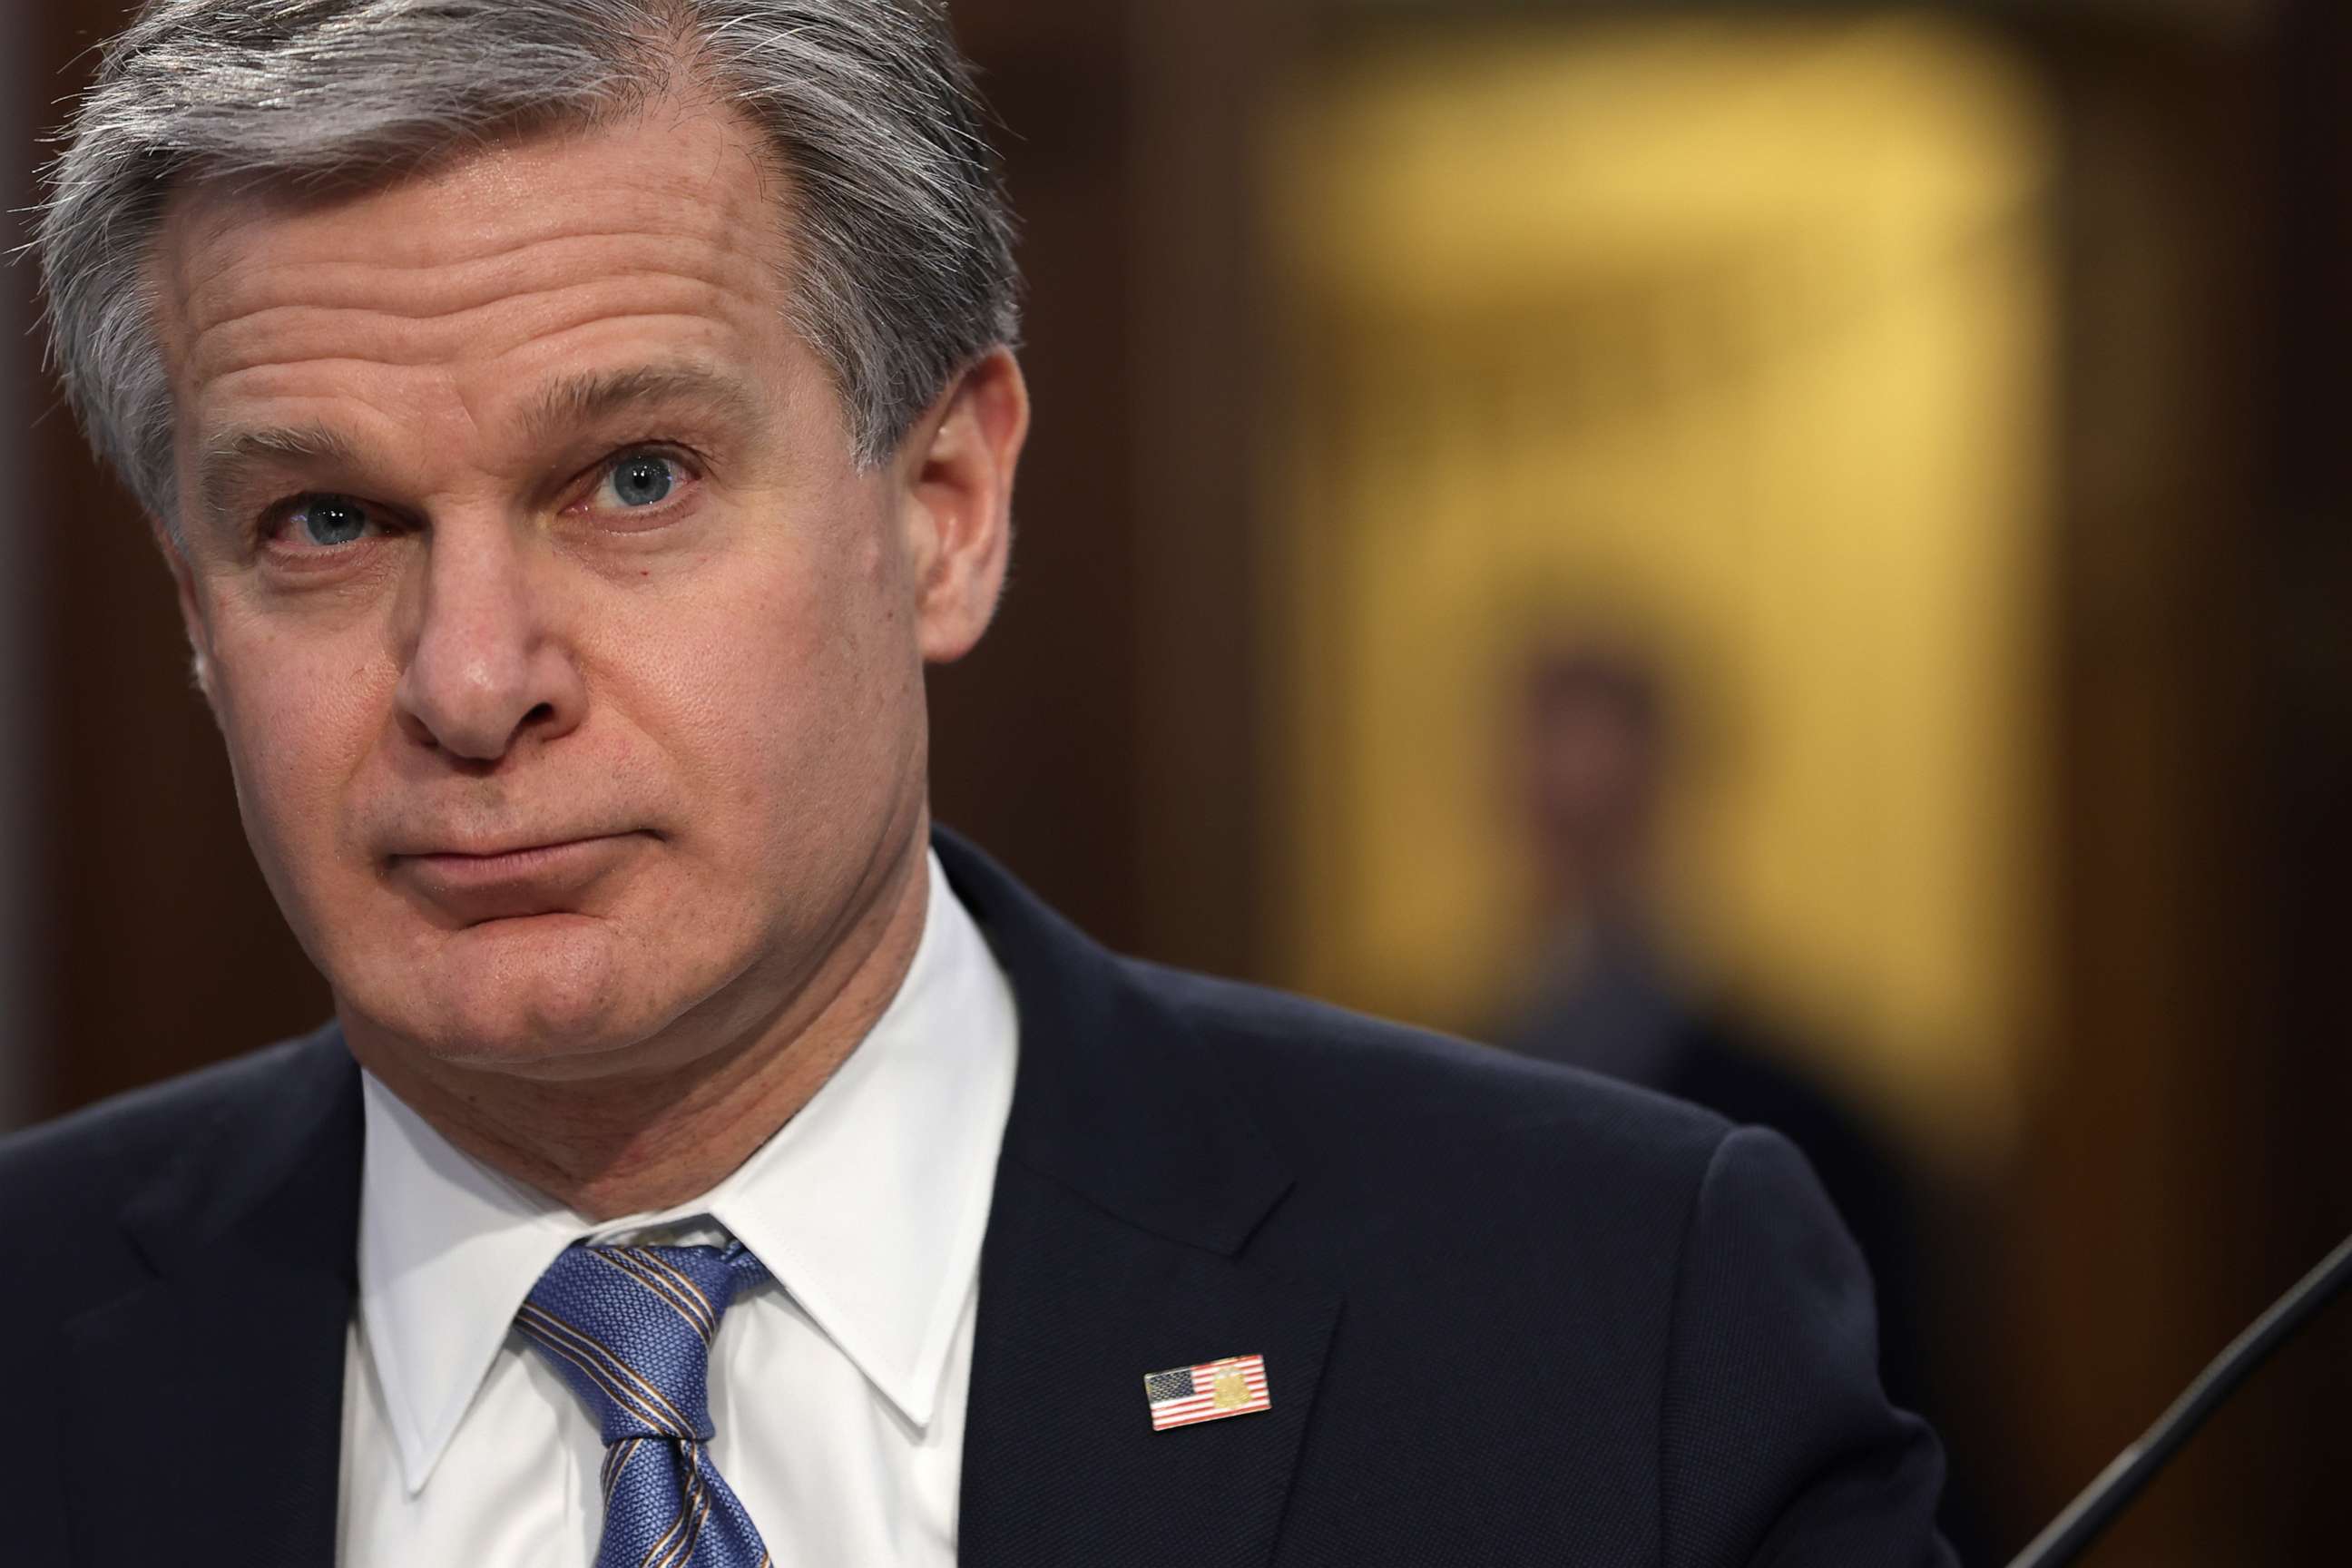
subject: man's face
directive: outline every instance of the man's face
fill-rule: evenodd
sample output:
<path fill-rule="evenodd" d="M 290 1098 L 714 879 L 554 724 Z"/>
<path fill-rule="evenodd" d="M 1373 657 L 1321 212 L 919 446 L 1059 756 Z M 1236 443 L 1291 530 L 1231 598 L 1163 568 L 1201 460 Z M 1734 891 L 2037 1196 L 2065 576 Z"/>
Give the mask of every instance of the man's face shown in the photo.
<path fill-rule="evenodd" d="M 248 837 L 285 912 L 354 1024 L 445 1058 L 522 1071 L 579 1073 L 687 1019 L 716 1036 L 772 1023 L 901 868 L 924 824 L 923 658 L 956 655 L 980 632 L 1002 558 L 947 588 L 963 493 L 929 469 L 945 416 L 936 409 L 893 465 L 861 472 L 832 384 L 789 321 L 789 221 L 749 133 L 726 112 L 671 105 L 621 126 L 512 141 L 368 192 L 331 196 L 199 187 L 174 201 L 153 272 L 176 408 L 183 602 L 226 739 Z"/>

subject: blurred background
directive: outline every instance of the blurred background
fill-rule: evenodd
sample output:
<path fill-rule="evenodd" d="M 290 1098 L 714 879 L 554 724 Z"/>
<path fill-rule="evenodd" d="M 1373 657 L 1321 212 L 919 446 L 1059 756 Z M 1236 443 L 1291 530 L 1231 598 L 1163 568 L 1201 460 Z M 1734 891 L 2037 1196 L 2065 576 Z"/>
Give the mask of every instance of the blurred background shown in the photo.
<path fill-rule="evenodd" d="M 1949 1526 L 1975 1563 L 2006 1557 L 2352 1221 L 2344 912 L 2352 854 L 2352 545 L 2342 370 L 2352 359 L 2352 9 L 2331 0 L 2126 0 L 1932 5 L 1310 0 L 955 0 L 999 115 L 1024 239 L 1037 426 L 1023 477 L 1014 584 L 991 640 L 934 681 L 939 810 L 1115 946 L 1311 993 L 1652 1083 L 1785 1130 L 1808 1149 L 1874 1263 L 1888 1322 L 1887 1381 L 1939 1423 L 1953 1458 Z M 0 276 L 5 549 L 0 635 L 0 1127 L 25 1123 L 310 1026 L 328 1005 L 253 870 L 158 561 L 123 491 L 94 469 L 44 374 L 26 266 Z M 2352 1309 L 2343 1310 L 2231 1407 L 2091 1561 L 2111 1564 L 2303 1564 L 2342 1560 Z M 10 210 L 121 0 L 16 0 L 0 19 Z"/>

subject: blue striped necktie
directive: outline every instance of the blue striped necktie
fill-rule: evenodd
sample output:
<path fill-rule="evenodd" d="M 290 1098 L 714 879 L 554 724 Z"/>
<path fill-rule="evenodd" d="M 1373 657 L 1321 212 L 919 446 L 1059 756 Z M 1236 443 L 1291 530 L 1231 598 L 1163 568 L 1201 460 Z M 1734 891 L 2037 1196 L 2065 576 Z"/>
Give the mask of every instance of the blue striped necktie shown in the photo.
<path fill-rule="evenodd" d="M 709 1344 L 735 1293 L 768 1276 L 759 1260 L 737 1243 L 726 1247 L 570 1247 L 543 1274 L 518 1314 L 517 1326 L 599 1419 L 606 1452 L 600 1475 L 605 1517 L 595 1568 L 768 1568 L 769 1555 L 745 1509 L 709 1460 L 707 1446 L 715 1434 L 707 1402 Z"/>

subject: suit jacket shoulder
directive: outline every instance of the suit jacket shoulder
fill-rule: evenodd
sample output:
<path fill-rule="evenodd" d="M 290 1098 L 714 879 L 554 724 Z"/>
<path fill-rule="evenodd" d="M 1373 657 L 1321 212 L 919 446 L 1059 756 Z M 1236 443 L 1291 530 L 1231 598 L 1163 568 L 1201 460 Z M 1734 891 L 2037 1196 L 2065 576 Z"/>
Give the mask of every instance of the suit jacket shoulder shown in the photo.
<path fill-rule="evenodd" d="M 1021 1073 L 983 1259 L 964 1493 L 967 1562 L 1370 1565 L 1426 1562 L 1927 1566 L 1949 1562 L 1932 1524 L 1942 1465 L 1933 1436 L 1884 1399 L 1868 1274 L 1803 1161 L 1783 1139 L 1634 1088 L 1262 990 L 1111 957 L 1069 930 L 971 850 L 943 838 L 940 856 L 1013 979 L 1021 1018 Z M 1195 1429 L 1153 1433 L 1122 1374 L 1252 1353 L 1265 1356 L 1272 1408 Z M 1213 1500 L 1214 1545 L 1193 1522 L 1154 1507 L 1171 1495 Z"/>
<path fill-rule="evenodd" d="M 29 1308 L 56 1321 L 129 1289 L 152 1270 L 150 1243 L 167 1252 L 205 1239 L 210 1226 L 226 1223 L 270 1185 L 291 1175 L 309 1135 L 322 1131 L 336 1097 L 356 1091 L 356 1072 L 331 1026 L 164 1082 L 140 1089 L 0 1141 L 0 1235 L 9 1238 L 12 1269 L 39 1270 L 52 1287 L 37 1293 L 9 1292 L 15 1311 Z"/>
<path fill-rule="evenodd" d="M 1481 1560 L 1534 1560 L 1576 1540 L 1664 1563 L 1934 1563 L 1944 1556 L 1932 1525 L 1942 1467 L 1932 1436 L 1883 1396 L 1874 1300 L 1864 1265 L 1802 1157 L 1780 1136 L 1623 1084 L 1253 989 L 1139 966 L 1138 981 L 1162 996 L 1222 1064 L 1296 1181 L 1249 1250 L 1330 1283 L 1346 1300 L 1317 1428 L 1370 1441 L 1328 1479 L 1302 1473 L 1286 1531 L 1314 1529 L 1345 1546 L 1332 1560 L 1379 1562 L 1385 1525 L 1360 1501 L 1363 1480 L 1402 1426 L 1430 1440 L 1412 1512 L 1486 1521 Z"/>
<path fill-rule="evenodd" d="M 1255 986 L 1131 962 L 1138 983 L 1160 994 L 1244 1091 L 1263 1127 L 1302 1178 L 1354 1184 L 1368 1200 L 1394 1199 L 1414 1213 L 1438 1190 L 1457 1200 L 1474 1190 L 1497 1200 L 1500 1217 L 1557 1226 L 1568 1215 L 1500 1202 L 1535 1190 L 1581 1194 L 1579 1205 L 1623 1216 L 1630 1208 L 1655 1214 L 1668 1230 L 1689 1205 L 1709 1160 L 1733 1126 L 1712 1111 L 1624 1083 Z"/>
<path fill-rule="evenodd" d="M 1433 1332 L 1448 1322 L 1477 1323 L 1477 1343 L 1546 1342 L 1579 1310 L 1631 1322 L 1662 1321 L 1705 1178 L 1733 1127 L 1716 1114 L 1617 1081 L 1248 986 L 1138 966 L 1142 982 L 1167 998 L 1233 1081 L 1297 1184 L 1268 1222 L 1270 1244 L 1307 1253 L 1355 1299 L 1368 1291 L 1404 1290 Z"/>
<path fill-rule="evenodd" d="M 344 1338 L 351 1313 L 362 1137 L 358 1072 L 332 1028 L 100 1105 L 0 1142 L 0 1235 L 7 1238 L 0 1286 L 0 1342 L 8 1345 L 20 1421 L 0 1425 L 0 1502 L 11 1521 L 11 1562 L 110 1567 L 142 1562 L 309 1563 L 332 1561 Z M 140 1478 L 136 1507 L 123 1507 L 122 1476 Z"/>

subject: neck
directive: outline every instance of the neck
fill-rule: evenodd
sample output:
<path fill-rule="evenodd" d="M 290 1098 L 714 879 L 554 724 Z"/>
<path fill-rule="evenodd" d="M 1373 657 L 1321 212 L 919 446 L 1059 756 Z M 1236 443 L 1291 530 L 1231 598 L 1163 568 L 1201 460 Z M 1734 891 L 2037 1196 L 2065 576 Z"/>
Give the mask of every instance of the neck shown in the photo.
<path fill-rule="evenodd" d="M 627 1064 L 600 1076 L 550 1079 L 447 1061 L 376 1037 L 346 1018 L 345 1034 L 360 1063 L 457 1148 L 595 1222 L 671 1207 L 706 1192 L 739 1166 L 806 1104 L 861 1042 L 895 996 L 913 961 L 924 927 L 929 886 L 925 836 L 919 834 L 906 856 L 806 979 L 750 1027 L 722 1028 L 706 1021 L 729 1010 L 717 1005 L 693 1010 L 668 1036 L 614 1055 Z"/>

